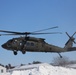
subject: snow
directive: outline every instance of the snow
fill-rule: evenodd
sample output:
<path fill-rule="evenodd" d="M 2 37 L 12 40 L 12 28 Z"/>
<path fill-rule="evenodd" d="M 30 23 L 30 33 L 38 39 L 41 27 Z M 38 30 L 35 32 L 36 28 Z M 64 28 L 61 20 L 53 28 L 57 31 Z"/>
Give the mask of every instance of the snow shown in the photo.
<path fill-rule="evenodd" d="M 70 64 L 68 65 L 65 66 L 67 67 L 76 69 L 76 64 Z"/>
<path fill-rule="evenodd" d="M 45 63 L 41 64 L 40 65 L 38 64 L 37 64 L 33 65 L 35 64 L 31 65 L 21 66 L 24 68 L 25 66 L 25 70 L 24 71 L 21 67 L 21 69 L 17 69 L 17 68 L 12 71 L 13 72 L 5 75 L 76 75 L 76 69 L 71 68 L 67 68 L 63 67 L 53 66 L 49 64 Z"/>

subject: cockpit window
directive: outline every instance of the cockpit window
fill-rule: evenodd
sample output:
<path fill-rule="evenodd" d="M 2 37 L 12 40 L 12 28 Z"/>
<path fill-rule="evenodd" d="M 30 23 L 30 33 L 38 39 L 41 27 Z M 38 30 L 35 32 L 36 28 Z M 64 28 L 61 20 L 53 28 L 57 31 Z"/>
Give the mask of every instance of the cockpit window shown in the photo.
<path fill-rule="evenodd" d="M 11 44 L 7 44 L 7 47 L 11 47 Z"/>
<path fill-rule="evenodd" d="M 16 41 L 18 40 L 13 40 Z"/>
<path fill-rule="evenodd" d="M 15 39 L 12 41 L 14 45 L 15 44 L 16 44 L 18 40 Z"/>
<path fill-rule="evenodd" d="M 22 42 L 18 43 L 21 45 L 19 46 L 22 46 Z"/>
<path fill-rule="evenodd" d="M 9 43 L 13 42 L 13 40 L 9 40 L 6 42 L 11 42 Z"/>
<path fill-rule="evenodd" d="M 30 46 L 30 43 L 28 42 L 25 44 L 28 46 Z"/>
<path fill-rule="evenodd" d="M 27 41 L 26 46 L 34 46 L 34 43 L 30 42 L 28 42 Z"/>

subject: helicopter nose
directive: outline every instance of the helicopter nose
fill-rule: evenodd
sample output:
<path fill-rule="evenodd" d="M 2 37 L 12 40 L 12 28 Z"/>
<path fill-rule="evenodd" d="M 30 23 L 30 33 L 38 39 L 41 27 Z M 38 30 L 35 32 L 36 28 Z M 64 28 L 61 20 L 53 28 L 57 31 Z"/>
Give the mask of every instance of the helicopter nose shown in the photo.
<path fill-rule="evenodd" d="M 2 48 L 6 48 L 6 45 L 4 44 L 0 46 L 2 46 Z"/>

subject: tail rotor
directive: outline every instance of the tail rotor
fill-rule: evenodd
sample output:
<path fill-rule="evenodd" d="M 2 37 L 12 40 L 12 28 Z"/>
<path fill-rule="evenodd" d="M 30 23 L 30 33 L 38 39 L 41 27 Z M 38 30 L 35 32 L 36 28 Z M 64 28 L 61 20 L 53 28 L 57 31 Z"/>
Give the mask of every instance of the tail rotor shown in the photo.
<path fill-rule="evenodd" d="M 70 40 L 74 42 L 76 45 L 76 42 L 74 40 L 76 39 L 73 37 L 76 33 L 76 31 L 71 37 L 66 31 L 66 33 L 69 38 L 69 40 Z"/>

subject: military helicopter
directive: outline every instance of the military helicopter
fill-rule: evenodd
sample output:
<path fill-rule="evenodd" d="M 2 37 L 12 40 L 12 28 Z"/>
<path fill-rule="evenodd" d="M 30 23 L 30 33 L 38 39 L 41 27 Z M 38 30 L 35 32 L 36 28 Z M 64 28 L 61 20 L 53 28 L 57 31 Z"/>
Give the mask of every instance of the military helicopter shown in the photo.
<path fill-rule="evenodd" d="M 3 47 L 3 48 L 8 50 L 13 51 L 14 55 L 17 55 L 17 52 L 20 51 L 23 53 L 21 54 L 25 54 L 27 52 L 53 52 L 58 53 L 61 58 L 62 58 L 61 54 L 59 53 L 63 52 L 74 51 L 76 50 L 76 47 L 71 47 L 73 46 L 73 42 L 76 43 L 74 40 L 76 39 L 72 37 L 76 34 L 76 32 L 71 36 L 69 36 L 69 35 L 66 31 L 67 36 L 68 35 L 69 39 L 66 43 L 64 47 L 64 48 L 59 47 L 51 44 L 48 44 L 47 41 L 46 43 L 44 38 L 38 38 L 29 36 L 29 35 L 33 35 L 48 34 L 57 34 L 57 33 L 61 34 L 61 32 L 55 32 L 41 33 L 41 31 L 43 31 L 51 29 L 58 28 L 58 26 L 54 27 L 49 28 L 36 31 L 32 32 L 16 32 L 12 31 L 0 30 L 0 32 L 2 32 L 2 33 L 1 35 L 0 33 L 0 36 L 7 35 L 23 35 L 23 36 L 15 38 L 13 38 L 9 40 L 1 46 Z M 5 33 L 7 34 L 3 34 L 4 33 Z"/>

